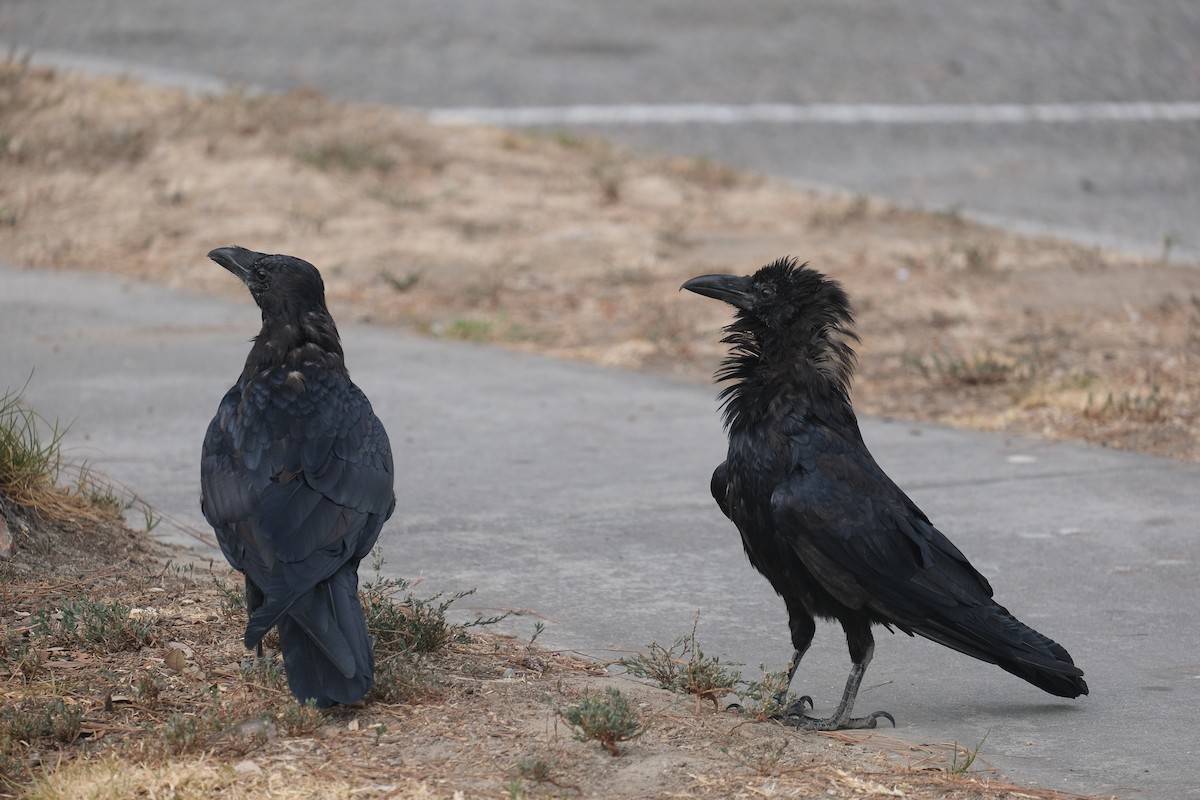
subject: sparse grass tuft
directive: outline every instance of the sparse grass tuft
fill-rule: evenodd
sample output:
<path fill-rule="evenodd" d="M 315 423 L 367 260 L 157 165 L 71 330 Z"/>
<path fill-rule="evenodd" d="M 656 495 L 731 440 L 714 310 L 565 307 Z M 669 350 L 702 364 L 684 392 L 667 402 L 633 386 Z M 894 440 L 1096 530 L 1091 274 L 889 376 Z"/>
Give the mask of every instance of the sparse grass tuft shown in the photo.
<path fill-rule="evenodd" d="M 303 736 L 313 733 L 319 729 L 325 720 L 324 714 L 318 709 L 313 700 L 302 703 L 291 700 L 279 711 L 277 718 L 280 728 L 290 736 Z"/>
<path fill-rule="evenodd" d="M 474 593 L 474 589 L 445 594 L 439 593 L 427 598 L 419 598 L 410 591 L 412 583 L 402 578 L 382 577 L 383 559 L 377 550 L 373 563 L 373 577 L 362 585 L 360 596 L 377 659 L 375 684 L 371 693 L 372 699 L 392 703 L 405 702 L 433 689 L 435 682 L 424 661 L 426 655 L 438 653 L 451 643 L 469 641 L 468 628 L 494 624 L 504 619 L 507 614 L 490 617 L 477 616 L 475 620 L 465 623 L 453 623 L 445 616 L 455 602 Z"/>
<path fill-rule="evenodd" d="M 649 644 L 646 653 L 623 659 L 619 662 L 633 676 L 654 681 L 662 688 L 673 692 L 692 694 L 699 698 L 709 700 L 717 708 L 721 698 L 731 693 L 741 681 L 741 672 L 729 665 L 722 665 L 718 657 L 706 657 L 696 643 L 696 629 L 699 618 L 698 614 L 689 635 L 677 638 L 668 649 L 656 642 Z"/>
<path fill-rule="evenodd" d="M 323 171 L 339 171 L 354 173 L 370 170 L 382 174 L 390 173 L 396 167 L 396 160 L 381 149 L 379 144 L 363 141 L 339 141 L 322 143 L 313 147 L 300 150 L 296 155 L 297 160 Z"/>
<path fill-rule="evenodd" d="M 960 776 L 965 775 L 974 763 L 977 757 L 979 752 L 987 738 L 990 731 L 985 733 L 980 741 L 973 750 L 968 751 L 964 748 L 960 748 L 956 742 L 953 749 L 953 755 L 952 762 L 949 769 L 950 774 Z M 960 752 L 964 756 L 960 762 Z"/>
<path fill-rule="evenodd" d="M 971 386 L 992 386 L 1031 380 L 1039 372 L 1039 362 L 1036 352 L 1016 359 L 988 351 L 970 356 L 962 357 L 957 356 L 945 357 L 933 354 L 927 357 L 906 356 L 902 359 L 905 364 L 919 371 L 927 377 L 950 385 Z"/>
<path fill-rule="evenodd" d="M 768 671 L 765 665 L 759 665 L 763 677 L 757 681 L 743 681 L 741 693 L 752 702 L 746 712 L 756 721 L 764 721 L 778 716 L 784 712 L 792 699 L 788 692 L 789 687 L 786 671 Z"/>
<path fill-rule="evenodd" d="M 1098 401 L 1094 394 L 1089 391 L 1087 401 L 1082 413 L 1085 418 L 1104 422 L 1120 420 L 1148 423 L 1160 421 L 1167 417 L 1169 402 L 1162 394 L 1159 386 L 1154 386 L 1149 393 L 1128 391 L 1118 395 L 1109 391 L 1102 402 Z"/>
<path fill-rule="evenodd" d="M 212 579 L 214 585 L 221 594 L 221 610 L 224 615 L 234 617 L 244 614 L 247 610 L 244 586 L 230 586 L 229 580 L 219 578 L 214 572 Z"/>
<path fill-rule="evenodd" d="M 418 270 L 406 272 L 403 276 L 399 276 L 387 269 L 380 269 L 378 273 L 379 277 L 388 285 L 398 293 L 405 293 L 416 287 L 423 275 L 423 270 Z"/>
<path fill-rule="evenodd" d="M 999 247 L 995 243 L 987 242 L 972 242 L 968 243 L 961 243 L 954 249 L 962 256 L 964 268 L 971 272 L 990 272 L 996 268 L 999 258 Z"/>
<path fill-rule="evenodd" d="M 67 488 L 58 484 L 64 470 L 73 466 L 62 457 L 62 444 L 67 427 L 47 420 L 22 403 L 23 386 L 20 390 L 6 390 L 0 397 L 0 505 L 6 502 L 38 519 L 79 528 L 86 524 L 119 519 L 128 509 L 140 506 L 145 517 L 147 531 L 158 525 L 159 518 L 148 504 L 96 474 L 85 463 L 74 468 L 78 473 L 73 487 Z"/>
<path fill-rule="evenodd" d="M 761 776 L 766 777 L 776 773 L 789 744 L 789 738 L 783 738 L 776 741 L 766 740 L 745 746 L 732 751 L 722 748 L 734 760 Z"/>
<path fill-rule="evenodd" d="M 55 486 L 62 468 L 61 445 L 65 430 L 54 423 L 50 423 L 22 404 L 22 390 L 7 390 L 0 398 L 0 494 L 17 505 L 32 512 L 52 516 L 61 511 L 66 501 L 64 492 Z"/>
<path fill-rule="evenodd" d="M 596 740 L 614 757 L 620 754 L 618 743 L 632 739 L 644 733 L 645 729 L 628 699 L 616 687 L 608 687 L 603 698 L 586 697 L 577 705 L 560 710 L 561 717 L 575 729 L 575 739 L 583 742 Z"/>
<path fill-rule="evenodd" d="M 282 693 L 288 691 L 286 676 L 281 663 L 273 658 L 266 657 L 260 658 L 255 657 L 241 667 L 241 678 L 244 684 L 251 687 L 265 689 Z"/>
<path fill-rule="evenodd" d="M 43 608 L 33 618 L 33 633 L 49 641 L 65 645 L 90 645 L 102 652 L 114 652 L 137 649 L 152 640 L 152 625 L 150 620 L 130 617 L 131 608 L 119 602 L 108 603 L 82 598 L 61 598 L 54 609 Z"/>

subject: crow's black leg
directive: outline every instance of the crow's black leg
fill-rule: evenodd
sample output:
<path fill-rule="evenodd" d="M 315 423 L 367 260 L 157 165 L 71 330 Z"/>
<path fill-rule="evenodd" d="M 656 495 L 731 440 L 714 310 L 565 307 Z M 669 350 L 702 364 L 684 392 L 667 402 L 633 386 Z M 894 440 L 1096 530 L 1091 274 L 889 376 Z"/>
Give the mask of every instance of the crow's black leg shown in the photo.
<path fill-rule="evenodd" d="M 827 718 L 810 717 L 804 713 L 803 698 L 793 703 L 779 718 L 784 723 L 806 730 L 834 730 L 875 728 L 879 718 L 886 718 L 895 727 L 894 717 L 886 711 L 877 711 L 865 717 L 855 718 L 850 716 L 864 675 L 873 655 L 874 644 L 869 622 L 856 620 L 843 620 L 853 664 L 840 702 L 833 715 Z"/>
<path fill-rule="evenodd" d="M 788 693 L 795 674 L 814 637 L 816 628 L 814 618 L 803 608 L 794 608 L 789 602 L 789 624 L 794 653 L 787 666 L 787 682 L 784 688 L 774 696 L 775 705 L 782 706 L 786 702 Z M 789 705 L 785 714 L 797 713 L 803 715 L 805 702 L 810 708 L 814 705 L 812 699 L 806 695 L 799 698 Z"/>
<path fill-rule="evenodd" d="M 245 579 L 245 589 L 248 617 L 252 616 L 257 609 L 262 606 L 265 601 L 265 593 L 246 574 Z M 256 659 L 260 660 L 264 657 L 261 639 L 255 649 Z"/>

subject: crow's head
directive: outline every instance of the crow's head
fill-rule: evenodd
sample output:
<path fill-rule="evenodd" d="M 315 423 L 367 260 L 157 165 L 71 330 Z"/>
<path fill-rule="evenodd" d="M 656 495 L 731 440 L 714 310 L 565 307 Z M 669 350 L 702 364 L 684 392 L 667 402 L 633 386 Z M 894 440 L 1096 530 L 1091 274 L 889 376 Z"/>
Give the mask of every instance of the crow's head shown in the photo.
<path fill-rule="evenodd" d="M 681 288 L 726 302 L 738 309 L 739 317 L 748 327 L 779 331 L 790 330 L 817 330 L 831 326 L 849 327 L 853 320 L 847 295 L 838 283 L 805 265 L 797 265 L 794 258 L 782 258 L 760 269 L 751 276 L 716 274 L 699 276 L 684 283 Z"/>
<path fill-rule="evenodd" d="M 270 255 L 252 251 L 241 247 L 233 246 L 215 249 L 208 253 L 209 258 L 231 272 L 243 281 L 266 317 L 298 316 L 308 311 L 325 310 L 324 285 L 318 270 L 311 264 L 301 259 L 281 254 Z"/>
<path fill-rule="evenodd" d="M 782 258 L 747 276 L 712 274 L 696 277 L 684 283 L 681 288 L 728 303 L 737 309 L 737 318 L 727 329 L 726 342 L 735 347 L 721 377 L 736 378 L 761 359 L 783 366 L 801 361 L 806 362 L 843 389 L 847 389 L 855 361 L 851 343 L 857 341 L 849 299 L 839 283 L 791 258 Z"/>

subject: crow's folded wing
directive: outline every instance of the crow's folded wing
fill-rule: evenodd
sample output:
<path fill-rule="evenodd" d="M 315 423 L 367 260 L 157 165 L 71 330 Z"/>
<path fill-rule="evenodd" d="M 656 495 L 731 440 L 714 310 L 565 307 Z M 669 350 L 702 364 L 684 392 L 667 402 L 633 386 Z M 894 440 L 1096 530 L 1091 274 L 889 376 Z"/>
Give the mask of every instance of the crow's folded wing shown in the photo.
<path fill-rule="evenodd" d="M 363 393 L 344 376 L 312 365 L 299 370 L 278 368 L 256 375 L 239 392 L 236 386 L 222 403 L 206 437 L 202 465 L 203 512 L 216 529 L 226 556 L 264 590 L 268 600 L 251 618 L 246 640 L 257 642 L 297 598 L 352 559 L 361 559 L 370 551 L 382 525 L 394 508 L 392 455 L 386 433 Z"/>
<path fill-rule="evenodd" d="M 941 609 L 989 602 L 993 591 L 985 578 L 973 568 L 956 546 L 933 526 L 916 505 L 889 479 L 860 442 L 850 441 L 821 426 L 809 426 L 792 437 L 793 470 L 775 489 L 770 500 L 777 533 L 789 543 L 822 586 L 842 603 L 852 608 L 868 608 L 909 632 Z"/>

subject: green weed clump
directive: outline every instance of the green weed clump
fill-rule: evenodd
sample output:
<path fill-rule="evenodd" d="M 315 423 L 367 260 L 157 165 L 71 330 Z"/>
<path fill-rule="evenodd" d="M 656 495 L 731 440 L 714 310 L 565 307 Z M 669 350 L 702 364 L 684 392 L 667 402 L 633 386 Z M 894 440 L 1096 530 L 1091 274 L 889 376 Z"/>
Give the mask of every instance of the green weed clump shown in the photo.
<path fill-rule="evenodd" d="M 614 757 L 619 755 L 618 743 L 632 739 L 644 733 L 645 729 L 627 697 L 614 687 L 608 687 L 604 698 L 586 697 L 577 705 L 562 709 L 560 713 L 564 720 L 575 729 L 574 737 L 579 741 L 597 741 Z"/>
<path fill-rule="evenodd" d="M 55 608 L 42 608 L 32 618 L 32 633 L 39 638 L 70 645 L 91 644 L 106 652 L 115 652 L 123 650 L 135 650 L 150 642 L 154 625 L 150 620 L 130 617 L 131 608 L 119 602 L 108 603 L 82 598 L 61 598 Z"/>
<path fill-rule="evenodd" d="M 7 390 L 0 397 L 0 497 L 24 509 L 44 515 L 52 515 L 62 502 L 62 493 L 55 485 L 62 468 L 61 445 L 65 430 L 43 419 L 21 402 L 22 390 Z"/>
<path fill-rule="evenodd" d="M 678 693 L 687 693 L 712 702 L 717 709 L 719 700 L 733 691 L 738 684 L 742 683 L 740 671 L 730 665 L 721 663 L 719 658 L 705 656 L 696 643 L 698 616 L 689 635 L 677 638 L 669 648 L 664 647 L 656 642 L 649 644 L 647 653 L 621 659 L 619 663 L 633 676 L 654 681 L 662 688 Z"/>
<path fill-rule="evenodd" d="M 791 699 L 786 671 L 770 672 L 761 664 L 762 677 L 758 680 L 746 680 L 735 665 L 721 663 L 718 657 L 706 657 L 696 641 L 696 630 L 699 619 L 698 614 L 690 633 L 675 640 L 669 648 L 654 642 L 647 646 L 647 652 L 619 660 L 631 676 L 652 681 L 662 688 L 675 693 L 688 694 L 711 701 L 718 711 L 721 699 L 731 694 L 736 694 L 749 701 L 745 711 L 754 719 L 762 721 L 776 717 L 783 713 Z"/>
<path fill-rule="evenodd" d="M 412 583 L 402 578 L 382 577 L 383 559 L 377 551 L 373 564 L 373 577 L 362 585 L 360 595 L 368 630 L 372 638 L 376 662 L 375 684 L 371 692 L 371 699 L 388 703 L 407 702 L 434 689 L 435 681 L 425 661 L 426 656 L 440 652 L 450 644 L 468 642 L 470 628 L 494 624 L 509 616 L 505 614 L 489 617 L 477 616 L 475 620 L 464 623 L 453 622 L 446 616 L 454 603 L 475 593 L 474 589 L 422 598 L 411 592 Z"/>

